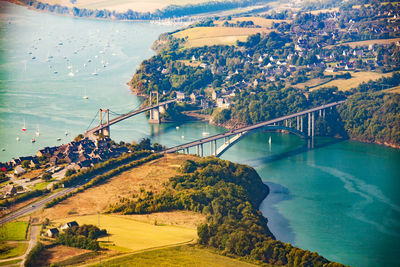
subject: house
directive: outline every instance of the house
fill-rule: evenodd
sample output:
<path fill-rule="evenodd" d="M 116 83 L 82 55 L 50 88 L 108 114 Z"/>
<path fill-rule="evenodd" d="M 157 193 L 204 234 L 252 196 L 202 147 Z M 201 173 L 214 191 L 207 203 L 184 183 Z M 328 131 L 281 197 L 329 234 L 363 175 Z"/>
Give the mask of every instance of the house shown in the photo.
<path fill-rule="evenodd" d="M 197 101 L 196 97 L 197 97 L 195 93 L 193 91 L 191 95 L 190 94 L 190 98 L 192 102 L 192 103 L 196 103 L 196 99 Z"/>
<path fill-rule="evenodd" d="M 23 167 L 19 165 L 19 166 L 16 167 L 14 171 L 14 174 L 18 176 L 24 174 L 26 171 Z"/>
<path fill-rule="evenodd" d="M 227 98 L 218 98 L 216 99 L 217 107 L 222 108 L 229 108 L 230 106 L 230 100 Z"/>
<path fill-rule="evenodd" d="M 50 159 L 50 165 L 53 166 L 57 165 L 57 164 L 59 160 L 57 156 L 52 156 Z"/>
<path fill-rule="evenodd" d="M 77 227 L 79 226 L 77 222 L 75 221 L 70 221 L 72 222 L 68 222 L 64 224 L 64 225 L 60 227 L 61 230 L 65 230 L 71 228 L 75 226 Z"/>
<path fill-rule="evenodd" d="M 48 229 L 46 233 L 48 237 L 54 238 L 55 237 L 59 235 L 59 230 L 56 228 L 51 228 L 49 229 Z"/>
<path fill-rule="evenodd" d="M 37 167 L 35 166 L 39 165 L 39 162 L 37 158 L 33 158 L 30 162 L 30 163 L 29 167 L 32 168 Z"/>
<path fill-rule="evenodd" d="M 182 101 L 185 100 L 185 93 L 177 91 L 176 92 L 176 97 L 178 101 Z"/>
<path fill-rule="evenodd" d="M 220 91 L 215 91 L 215 89 L 212 93 L 212 99 L 215 100 L 220 97 L 221 93 Z"/>
<path fill-rule="evenodd" d="M 17 191 L 16 187 L 15 187 L 12 185 L 8 185 L 3 189 L 3 193 L 4 197 L 7 197 L 12 196 L 17 193 Z"/>

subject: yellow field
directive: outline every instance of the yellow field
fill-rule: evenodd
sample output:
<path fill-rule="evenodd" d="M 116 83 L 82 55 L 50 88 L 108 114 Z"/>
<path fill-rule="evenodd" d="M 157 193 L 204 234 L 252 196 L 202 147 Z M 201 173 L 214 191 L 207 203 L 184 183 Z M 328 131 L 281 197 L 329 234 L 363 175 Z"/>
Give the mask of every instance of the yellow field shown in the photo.
<path fill-rule="evenodd" d="M 332 48 L 336 46 L 343 45 L 347 45 L 353 48 L 354 48 L 358 46 L 365 46 L 377 44 L 379 45 L 384 44 L 389 44 L 394 43 L 400 41 L 400 38 L 392 38 L 390 39 L 385 39 L 369 40 L 354 42 L 343 43 L 336 45 L 326 46 L 326 48 Z"/>
<path fill-rule="evenodd" d="M 184 46 L 187 47 L 199 47 L 207 45 L 209 46 L 216 45 L 235 45 L 237 41 L 246 41 L 248 36 L 254 34 L 264 32 L 270 32 L 269 30 L 260 28 L 249 28 L 227 27 L 194 27 L 196 28 L 191 28 L 175 33 L 173 37 L 180 38 L 188 38 Z"/>
<path fill-rule="evenodd" d="M 324 87 L 336 86 L 341 91 L 345 91 L 356 87 L 363 82 L 367 82 L 371 80 L 376 80 L 382 77 L 388 77 L 392 75 L 392 73 L 385 73 L 385 74 L 373 72 L 350 72 L 352 76 L 352 78 L 346 80 L 342 79 L 340 79 L 334 80 L 323 85 L 314 88 L 311 90 L 316 90 L 321 88 Z M 331 73 L 324 73 L 327 75 L 333 74 Z"/>
<path fill-rule="evenodd" d="M 147 266 L 151 267 L 155 266 L 164 267 L 168 267 L 172 266 L 177 267 L 198 266 L 217 267 L 247 267 L 258 266 L 249 263 L 217 254 L 210 250 L 196 247 L 192 245 L 184 245 L 182 246 L 177 246 L 169 248 L 166 248 L 143 252 L 115 258 L 101 263 L 96 263 L 90 266 L 108 267 L 115 266 Z"/>
<path fill-rule="evenodd" d="M 279 23 L 286 22 L 290 23 L 292 21 L 288 20 L 287 20 L 268 19 L 260 17 L 239 17 L 237 18 L 231 18 L 233 19 L 228 21 L 229 23 L 233 23 L 245 21 L 253 21 L 254 24 L 260 26 L 264 28 L 270 28 L 272 27 L 272 23 Z M 222 27 L 222 25 L 225 21 L 226 20 L 222 20 L 221 21 L 217 21 L 214 23 Z"/>
<path fill-rule="evenodd" d="M 391 88 L 384 90 L 384 91 L 388 93 L 396 93 L 400 94 L 400 86 L 395 87 Z"/>
<path fill-rule="evenodd" d="M 180 243 L 189 242 L 197 238 L 197 230 L 182 227 L 172 226 L 158 226 L 156 225 L 138 221 L 124 217 L 109 215 L 100 215 L 100 229 L 106 229 L 110 236 L 101 238 L 98 240 L 112 243 L 120 247 L 127 248 L 133 251 L 176 244 Z M 98 215 L 91 215 L 87 216 L 72 217 L 55 221 L 57 225 L 69 221 L 76 220 L 80 225 L 85 224 L 89 224 L 98 225 Z"/>
<path fill-rule="evenodd" d="M 74 4 L 71 3 L 70 0 L 43 0 L 40 2 L 48 3 L 53 5 L 58 4 L 65 6 L 92 9 L 101 9 L 114 10 L 120 12 L 124 12 L 130 9 L 134 11 L 143 12 L 151 12 L 160 9 L 164 8 L 170 5 L 177 5 L 196 4 L 206 2 L 210 0 L 148 0 L 144 1 L 138 0 L 79 0 Z"/>

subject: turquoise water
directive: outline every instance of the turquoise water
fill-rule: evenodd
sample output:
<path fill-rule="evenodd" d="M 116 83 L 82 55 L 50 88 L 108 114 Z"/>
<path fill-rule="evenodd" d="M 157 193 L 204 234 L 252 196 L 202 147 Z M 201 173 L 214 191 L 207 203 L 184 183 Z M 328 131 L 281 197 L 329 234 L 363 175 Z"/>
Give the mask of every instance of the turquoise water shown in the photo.
<path fill-rule="evenodd" d="M 177 28 L 146 23 L 128 23 L 75 19 L 30 11 L 24 8 L 0 2 L 1 17 L 0 44 L 0 138 L 0 161 L 5 161 L 17 156 L 33 154 L 41 147 L 69 142 L 74 136 L 85 131 L 99 108 L 108 108 L 119 113 L 134 109 L 141 102 L 136 96 L 132 95 L 126 85 L 141 61 L 155 54 L 149 48 L 159 34 Z M 306 141 L 291 135 L 261 132 L 247 137 L 225 153 L 221 158 L 252 165 L 271 189 L 271 193 L 259 208 L 269 220 L 269 226 L 277 238 L 303 248 L 318 252 L 329 259 L 353 266 L 399 266 L 397 257 L 400 253 L 400 197 L 398 193 L 400 168 L 400 151 L 375 145 L 317 137 L 311 150 Z M 149 125 L 143 114 L 111 127 L 112 139 L 128 141 L 149 137 L 156 142 L 171 146 L 221 132 L 223 129 L 204 123 Z M 21 130 L 25 119 L 27 130 L 24 134 Z M 34 135 L 39 125 L 40 137 Z M 273 144 L 267 144 L 270 136 Z M 47 63 L 48 56 L 54 57 Z M 108 65 L 103 68 L 102 60 Z M 74 76 L 67 75 L 74 70 Z M 36 139 L 36 143 L 31 143 L 32 138 Z M 98 76 L 91 75 L 96 70 Z M 89 99 L 82 99 L 87 94 Z"/>

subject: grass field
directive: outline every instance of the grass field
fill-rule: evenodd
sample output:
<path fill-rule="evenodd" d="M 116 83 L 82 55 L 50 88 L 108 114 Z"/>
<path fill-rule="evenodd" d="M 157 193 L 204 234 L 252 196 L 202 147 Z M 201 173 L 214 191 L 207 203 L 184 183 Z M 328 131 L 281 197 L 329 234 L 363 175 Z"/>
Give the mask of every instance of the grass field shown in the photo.
<path fill-rule="evenodd" d="M 2 262 L 0 262 L 0 266 L 19 266 L 18 262 L 19 263 L 23 260 L 21 259 L 15 259 L 17 260 L 13 260 Z"/>
<path fill-rule="evenodd" d="M 14 222 L 10 222 L 0 227 L 0 241 L 21 241 L 25 240 L 27 231 L 28 223 L 27 221 L 16 221 Z"/>
<path fill-rule="evenodd" d="M 148 0 L 144 1 L 138 0 L 78 0 L 73 4 L 68 0 L 42 0 L 42 2 L 52 4 L 58 4 L 69 7 L 74 6 L 79 8 L 96 9 L 102 9 L 113 10 L 121 12 L 124 12 L 130 9 L 134 11 L 145 12 L 151 12 L 160 9 L 164 8 L 170 5 L 177 5 L 196 4 L 206 2 L 210 0 Z"/>
<path fill-rule="evenodd" d="M 388 93 L 399 93 L 400 95 L 400 86 L 395 87 L 391 88 L 384 90 L 384 91 Z"/>
<path fill-rule="evenodd" d="M 387 73 L 381 74 L 383 73 L 369 72 L 350 72 L 352 76 L 352 78 L 346 80 L 344 79 L 337 79 L 317 87 L 316 87 L 311 90 L 316 90 L 321 88 L 324 87 L 336 86 L 341 91 L 346 91 L 350 89 L 355 88 L 360 84 L 363 82 L 367 82 L 371 80 L 376 80 L 382 77 L 388 77 L 392 75 L 392 73 Z M 331 73 L 325 73 L 328 74 L 333 74 Z"/>
<path fill-rule="evenodd" d="M 369 40 L 353 42 L 343 43 L 336 45 L 327 46 L 324 48 L 332 48 L 336 46 L 343 45 L 347 45 L 353 48 L 357 47 L 358 46 L 368 46 L 372 44 L 378 44 L 380 45 L 385 44 L 389 44 L 394 43 L 400 41 L 400 38 L 393 38 L 389 39 L 383 39 Z"/>
<path fill-rule="evenodd" d="M 246 267 L 255 266 L 255 265 L 240 261 L 227 257 L 213 253 L 205 249 L 197 248 L 191 245 L 184 245 L 175 247 L 160 249 L 130 255 L 121 257 L 108 261 L 103 262 L 100 264 L 89 265 L 92 266 L 163 266 L 171 266 L 178 267 L 194 266 L 201 267 L 199 266 L 216 267 L 224 266 L 235 267 Z"/>
<path fill-rule="evenodd" d="M 169 178 L 177 174 L 177 170 L 185 159 L 196 159 L 196 157 L 184 155 L 173 155 L 171 154 L 159 159 L 147 163 L 120 174 L 110 179 L 105 183 L 88 189 L 83 192 L 71 197 L 57 205 L 39 212 L 39 216 L 43 219 L 48 218 L 52 220 L 66 218 L 73 214 L 74 216 L 96 214 L 98 211 L 103 212 L 112 204 L 119 202 L 120 198 L 128 197 L 131 198 L 133 194 L 140 195 L 142 190 L 149 191 L 158 192 L 163 188 L 163 184 L 169 181 Z"/>
<path fill-rule="evenodd" d="M 262 32 L 270 32 L 269 30 L 260 28 L 250 28 L 228 27 L 194 27 L 196 28 L 191 28 L 175 33 L 173 37 L 180 38 L 188 38 L 184 46 L 187 47 L 199 47 L 207 45 L 209 46 L 216 45 L 235 45 L 237 41 L 246 41 L 248 36 L 254 34 Z"/>
<path fill-rule="evenodd" d="M 33 189 L 36 190 L 41 190 L 46 188 L 50 183 L 51 182 L 41 182 L 34 184 Z"/>
<path fill-rule="evenodd" d="M 64 223 L 68 221 L 75 220 L 81 225 L 84 224 L 91 224 L 98 225 L 98 221 L 100 220 L 100 227 L 106 229 L 110 235 L 99 239 L 99 241 L 104 241 L 108 243 L 112 243 L 120 247 L 129 249 L 134 251 L 176 244 L 186 242 L 188 242 L 197 238 L 197 231 L 198 230 L 174 226 L 160 226 L 148 223 L 137 221 L 129 218 L 110 215 L 100 215 L 100 219 L 99 219 L 98 215 L 91 215 L 87 216 L 74 217 L 66 219 L 57 220 L 55 224 Z"/>
<path fill-rule="evenodd" d="M 286 20 L 268 19 L 260 17 L 239 17 L 237 18 L 233 18 L 230 20 L 228 20 L 229 23 L 233 23 L 245 21 L 253 21 L 254 24 L 260 26 L 264 28 L 271 28 L 273 23 L 276 22 L 274 23 L 290 22 L 290 20 Z M 226 21 L 224 20 L 220 20 L 222 21 L 216 21 L 216 24 L 220 26 Z"/>
<path fill-rule="evenodd" d="M 28 246 L 28 243 L 26 242 L 16 242 L 12 243 L 6 243 L 0 244 L 0 251 L 5 251 L 0 253 L 0 259 L 5 259 L 17 257 L 22 255 L 24 254 Z"/>

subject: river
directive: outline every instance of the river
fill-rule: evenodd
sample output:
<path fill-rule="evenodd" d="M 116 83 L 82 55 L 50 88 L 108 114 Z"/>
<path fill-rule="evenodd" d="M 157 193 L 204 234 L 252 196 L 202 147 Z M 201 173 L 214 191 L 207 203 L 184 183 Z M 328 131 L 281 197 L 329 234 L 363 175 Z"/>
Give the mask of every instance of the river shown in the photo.
<path fill-rule="evenodd" d="M 77 19 L 30 11 L 22 7 L 0 2 L 1 17 L 0 42 L 0 147 L 0 161 L 6 161 L 18 156 L 34 154 L 39 148 L 69 142 L 74 136 L 85 131 L 99 108 L 109 108 L 118 114 L 137 108 L 141 100 L 130 93 L 126 85 L 141 61 L 155 54 L 149 47 L 160 33 L 173 30 L 178 26 L 153 25 L 149 23 L 117 22 Z M 315 138 L 313 149 L 308 149 L 306 141 L 296 136 L 276 133 L 260 132 L 247 137 L 225 153 L 222 158 L 253 166 L 272 191 L 259 208 L 269 220 L 269 227 L 278 239 L 312 251 L 316 251 L 330 260 L 354 266 L 398 266 L 400 251 L 400 195 L 396 192 L 400 186 L 400 151 L 382 146 L 324 138 Z M 112 139 L 128 141 L 149 137 L 156 142 L 171 146 L 221 132 L 224 129 L 201 122 L 177 124 L 149 125 L 143 114 L 111 127 Z M 24 120 L 27 130 L 23 133 Z M 37 127 L 41 135 L 36 136 Z M 31 143 L 33 137 L 37 142 Z"/>

